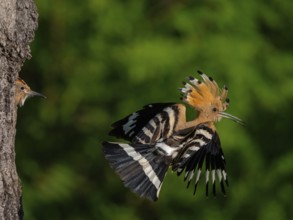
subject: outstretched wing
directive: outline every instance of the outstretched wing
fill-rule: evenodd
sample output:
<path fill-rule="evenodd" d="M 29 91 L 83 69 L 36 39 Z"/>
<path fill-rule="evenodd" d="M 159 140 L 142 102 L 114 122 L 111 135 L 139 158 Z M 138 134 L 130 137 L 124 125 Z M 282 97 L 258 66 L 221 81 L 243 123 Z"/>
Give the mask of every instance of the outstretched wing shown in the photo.
<path fill-rule="evenodd" d="M 154 104 L 150 104 L 145 106 L 140 110 L 131 114 L 124 118 L 112 124 L 113 129 L 110 131 L 109 135 L 110 135 L 128 140 L 134 143 L 146 144 L 155 143 L 158 139 L 165 138 L 171 136 L 176 128 L 180 127 L 181 123 L 185 123 L 185 106 L 180 104 L 170 103 L 156 103 Z"/>
<path fill-rule="evenodd" d="M 208 197 L 209 185 L 208 187 L 209 181 L 211 176 L 213 188 L 213 194 L 216 195 L 216 175 L 218 179 L 221 186 L 221 190 L 225 195 L 225 186 L 224 181 L 228 187 L 228 182 L 227 175 L 225 169 L 225 164 L 226 164 L 219 137 L 216 131 L 210 128 L 206 124 L 202 124 L 195 127 L 193 131 L 187 136 L 182 144 L 182 150 L 179 154 L 175 161 L 176 161 L 173 165 L 173 170 L 177 171 L 178 177 L 185 169 L 185 173 L 184 180 L 188 180 L 187 186 L 188 188 L 193 178 L 195 182 L 194 194 L 195 194 L 198 182 L 203 168 L 204 162 L 206 171 L 205 175 L 206 187 L 206 194 Z"/>

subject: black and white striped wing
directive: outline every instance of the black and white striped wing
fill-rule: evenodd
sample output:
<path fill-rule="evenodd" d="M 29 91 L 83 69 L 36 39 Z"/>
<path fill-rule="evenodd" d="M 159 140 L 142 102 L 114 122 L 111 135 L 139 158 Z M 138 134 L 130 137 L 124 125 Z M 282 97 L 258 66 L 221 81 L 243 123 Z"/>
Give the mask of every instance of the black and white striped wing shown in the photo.
<path fill-rule="evenodd" d="M 180 123 L 185 123 L 185 107 L 180 104 L 166 103 L 168 104 L 153 104 L 145 106 L 142 110 L 140 110 L 113 124 L 113 129 L 110 133 L 110 135 L 123 138 L 132 142 L 128 144 L 108 142 L 102 143 L 106 159 L 108 160 L 111 166 L 121 178 L 125 186 L 129 188 L 134 192 L 141 196 L 149 199 L 153 201 L 157 200 L 159 195 L 160 189 L 167 171 L 172 161 L 172 152 L 176 150 L 163 143 L 158 143 L 158 140 L 164 140 L 171 136 Z M 165 152 L 166 148 L 169 152 Z"/>
<path fill-rule="evenodd" d="M 143 107 L 143 109 L 139 110 L 112 124 L 112 129 L 109 133 L 109 135 L 124 139 L 130 141 L 138 134 L 147 123 L 166 107 L 174 105 L 174 103 L 156 103 L 154 104 L 150 104 Z"/>
<path fill-rule="evenodd" d="M 132 143 L 149 144 L 154 143 L 158 140 L 162 138 L 166 138 L 172 135 L 178 123 L 180 108 L 182 108 L 182 105 L 171 103 L 157 103 L 153 104 L 147 105 L 140 110 L 129 115 L 121 120 L 117 121 L 112 125 L 113 129 L 108 133 L 113 136 L 119 137 L 131 141 Z"/>
<path fill-rule="evenodd" d="M 182 150 L 173 166 L 173 170 L 176 170 L 179 176 L 185 170 L 184 180 L 188 182 L 187 185 L 188 188 L 193 178 L 195 183 L 194 190 L 194 194 L 195 194 L 198 182 L 201 175 L 203 168 L 204 163 L 205 165 L 205 169 L 206 195 L 208 196 L 210 177 L 212 182 L 213 187 L 213 194 L 216 195 L 216 177 L 217 177 L 224 195 L 226 194 L 225 190 L 225 186 L 224 181 L 228 187 L 228 182 L 227 175 L 225 169 L 225 164 L 226 164 L 219 137 L 216 131 L 213 130 L 204 124 L 195 127 L 194 132 L 191 132 L 182 144 Z"/>

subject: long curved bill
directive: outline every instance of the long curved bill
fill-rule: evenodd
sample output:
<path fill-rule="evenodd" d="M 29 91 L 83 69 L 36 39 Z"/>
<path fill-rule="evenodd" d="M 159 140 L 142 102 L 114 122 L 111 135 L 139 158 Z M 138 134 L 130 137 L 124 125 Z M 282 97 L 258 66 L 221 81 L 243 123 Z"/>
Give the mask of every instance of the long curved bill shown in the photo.
<path fill-rule="evenodd" d="M 229 119 L 243 126 L 247 125 L 242 121 L 242 120 L 237 117 L 232 115 L 225 112 L 220 112 L 219 114 L 221 117 Z"/>
<path fill-rule="evenodd" d="M 38 96 L 43 98 L 47 98 L 47 97 L 40 93 L 34 91 L 30 91 L 29 93 L 28 91 L 28 95 L 32 97 L 33 96 Z"/>

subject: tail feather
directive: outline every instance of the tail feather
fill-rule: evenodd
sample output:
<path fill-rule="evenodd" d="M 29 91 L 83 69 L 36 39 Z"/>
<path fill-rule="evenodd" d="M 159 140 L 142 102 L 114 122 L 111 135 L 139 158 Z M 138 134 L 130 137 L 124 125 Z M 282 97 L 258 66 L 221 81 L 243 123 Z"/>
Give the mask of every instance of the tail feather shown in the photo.
<path fill-rule="evenodd" d="M 155 153 L 156 149 L 149 146 L 140 144 L 138 145 L 119 143 L 103 142 L 102 144 L 106 159 L 108 160 L 111 166 L 116 172 L 119 175 L 125 186 L 129 188 L 134 192 L 141 196 L 149 199 L 155 201 L 158 199 L 159 193 L 166 173 L 169 165 L 166 161 L 162 156 Z"/>

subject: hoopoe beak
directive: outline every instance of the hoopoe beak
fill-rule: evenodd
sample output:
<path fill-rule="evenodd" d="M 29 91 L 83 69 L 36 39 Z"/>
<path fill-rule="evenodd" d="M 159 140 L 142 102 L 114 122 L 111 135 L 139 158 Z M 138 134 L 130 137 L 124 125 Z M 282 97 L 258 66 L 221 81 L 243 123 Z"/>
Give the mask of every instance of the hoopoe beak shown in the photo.
<path fill-rule="evenodd" d="M 27 94 L 29 97 L 38 96 L 43 98 L 47 98 L 47 97 L 40 93 L 34 91 L 31 91 L 27 92 Z"/>
<path fill-rule="evenodd" d="M 219 114 L 221 117 L 229 119 L 243 126 L 247 125 L 242 121 L 242 120 L 237 117 L 232 115 L 225 112 L 219 112 Z"/>

